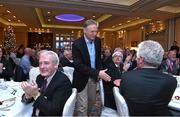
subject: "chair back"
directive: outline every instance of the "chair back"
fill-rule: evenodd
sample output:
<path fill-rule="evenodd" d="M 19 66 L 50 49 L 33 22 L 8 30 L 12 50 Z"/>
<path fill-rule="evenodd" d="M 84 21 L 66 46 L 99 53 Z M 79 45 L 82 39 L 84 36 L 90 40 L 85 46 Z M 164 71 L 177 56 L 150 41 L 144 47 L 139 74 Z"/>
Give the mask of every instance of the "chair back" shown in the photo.
<path fill-rule="evenodd" d="M 113 87 L 113 92 L 114 96 L 117 109 L 118 114 L 121 116 L 129 116 L 129 113 L 127 104 L 123 96 L 120 94 L 119 89 L 118 87 Z"/>
<path fill-rule="evenodd" d="M 41 73 L 40 72 L 39 67 L 32 67 L 30 70 L 29 75 L 29 79 L 31 83 L 33 79 L 34 80 L 36 81 L 37 76 Z"/>
<path fill-rule="evenodd" d="M 72 91 L 72 93 L 66 102 L 63 109 L 62 117 L 64 117 L 68 116 L 69 117 L 73 117 L 75 106 L 77 93 L 77 89 L 75 88 L 73 88 Z"/>
<path fill-rule="evenodd" d="M 72 67 L 65 66 L 64 68 L 63 66 L 63 70 L 65 74 L 65 76 L 66 74 L 71 82 L 72 84 L 73 76 L 74 68 Z"/>
<path fill-rule="evenodd" d="M 28 74 L 24 74 L 23 69 L 20 67 L 22 66 L 16 65 L 14 77 L 14 81 L 16 82 L 20 82 L 25 81 L 28 79 L 29 79 L 29 78 Z"/>
<path fill-rule="evenodd" d="M 99 88 L 100 94 L 102 105 L 103 108 L 104 106 L 104 91 L 103 82 L 101 78 L 99 81 Z"/>

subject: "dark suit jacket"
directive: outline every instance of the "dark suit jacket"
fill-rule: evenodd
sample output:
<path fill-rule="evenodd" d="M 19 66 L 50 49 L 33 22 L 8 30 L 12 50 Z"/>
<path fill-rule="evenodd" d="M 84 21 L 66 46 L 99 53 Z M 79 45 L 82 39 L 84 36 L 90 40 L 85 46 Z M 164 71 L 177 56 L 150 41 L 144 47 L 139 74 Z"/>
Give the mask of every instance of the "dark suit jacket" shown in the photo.
<path fill-rule="evenodd" d="M 62 67 L 66 66 L 73 67 L 74 67 L 74 64 L 67 59 L 66 57 L 62 57 L 60 61 Z"/>
<path fill-rule="evenodd" d="M 42 93 L 34 102 L 33 107 L 34 107 L 33 111 L 33 115 L 35 115 L 35 110 L 38 108 L 40 111 L 39 116 L 62 116 L 63 106 L 64 108 L 65 103 L 70 96 L 72 92 L 72 88 L 70 80 L 68 79 L 66 75 L 59 71 L 57 71 L 53 77 L 51 81 L 45 91 L 43 95 Z M 43 83 L 44 80 L 42 76 L 40 74 L 37 78 L 36 82 L 37 82 L 39 89 Z"/>
<path fill-rule="evenodd" d="M 88 50 L 84 37 L 82 37 L 79 39 L 74 41 L 73 45 L 72 46 L 72 52 L 74 64 L 75 69 L 73 75 L 73 87 L 77 88 L 78 92 L 82 91 L 85 87 L 88 81 L 89 77 L 93 79 L 95 80 L 93 81 L 97 81 L 100 67 L 101 65 L 101 42 L 99 38 L 96 38 L 94 42 L 95 43 L 96 59 L 95 61 L 96 69 L 91 68 L 90 59 L 89 53 Z"/>
<path fill-rule="evenodd" d="M 142 68 L 144 69 L 139 69 L 127 72 L 123 74 L 122 73 L 122 78 L 120 88 L 120 90 L 127 103 L 129 110 L 129 114 L 133 116 L 145 116 L 149 115 L 154 116 L 167 116 L 172 114 L 168 111 L 168 103 L 169 103 L 176 88 L 177 84 L 177 82 L 175 78 L 167 74 L 165 74 L 161 72 L 156 69 L 150 68 Z"/>
<path fill-rule="evenodd" d="M 10 77 L 14 76 L 13 75 L 13 70 L 12 65 L 11 65 L 9 60 L 6 60 L 6 58 L 2 57 L 0 61 L 0 63 L 4 64 L 3 65 L 3 69 L 4 68 L 2 72 L 1 74 L 0 72 L 0 78 L 4 78 L 6 80 L 10 81 Z"/>
<path fill-rule="evenodd" d="M 116 106 L 115 101 L 113 94 L 113 87 L 115 86 L 113 82 L 113 81 L 117 79 L 121 79 L 121 74 L 123 69 L 123 65 L 120 65 L 120 68 L 116 67 L 114 63 L 112 62 L 108 64 L 106 68 L 108 69 L 107 72 L 107 74 L 111 76 L 111 81 L 109 82 L 107 82 L 103 80 L 104 94 L 104 104 L 105 106 L 116 110 Z"/>

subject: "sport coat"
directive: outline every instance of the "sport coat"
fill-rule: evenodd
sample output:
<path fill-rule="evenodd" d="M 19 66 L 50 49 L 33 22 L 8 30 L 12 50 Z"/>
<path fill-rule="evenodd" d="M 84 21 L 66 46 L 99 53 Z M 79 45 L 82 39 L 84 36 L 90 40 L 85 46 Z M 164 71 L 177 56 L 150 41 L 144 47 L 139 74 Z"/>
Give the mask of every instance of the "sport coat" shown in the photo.
<path fill-rule="evenodd" d="M 94 40 L 95 48 L 95 63 L 96 69 L 92 68 L 91 67 L 90 58 L 87 46 L 83 35 L 80 39 L 74 41 L 74 42 L 72 46 L 72 52 L 74 64 L 75 69 L 73 75 L 73 87 L 77 88 L 78 92 L 82 91 L 85 87 L 87 83 L 89 78 L 91 78 L 95 81 L 97 81 L 99 72 L 101 65 L 101 42 L 99 38 L 97 38 Z"/>
<path fill-rule="evenodd" d="M 165 74 L 161 72 L 154 68 L 141 68 L 143 69 L 138 69 L 126 72 L 127 73 L 122 74 L 122 78 L 120 88 L 121 93 L 125 99 L 127 103 L 129 111 L 130 116 L 168 116 L 172 114 L 168 111 L 168 103 L 169 103 L 176 88 L 177 84 L 177 82 L 175 78 L 168 74 Z"/>
<path fill-rule="evenodd" d="M 40 109 L 39 116 L 62 116 L 63 106 L 64 108 L 65 103 L 70 96 L 72 92 L 72 86 L 70 81 L 67 77 L 67 76 L 62 73 L 61 71 L 57 71 L 50 82 L 44 93 L 42 93 L 34 102 L 33 107 L 33 116 L 35 115 L 36 109 Z M 42 86 L 44 79 L 40 74 L 37 78 L 36 82 L 37 82 L 39 89 Z"/>

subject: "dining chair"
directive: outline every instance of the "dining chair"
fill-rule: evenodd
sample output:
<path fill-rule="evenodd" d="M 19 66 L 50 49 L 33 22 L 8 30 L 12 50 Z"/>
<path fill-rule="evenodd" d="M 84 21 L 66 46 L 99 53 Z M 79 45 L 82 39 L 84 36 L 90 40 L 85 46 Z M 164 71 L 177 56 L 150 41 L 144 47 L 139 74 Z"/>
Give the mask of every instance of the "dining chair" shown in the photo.
<path fill-rule="evenodd" d="M 68 117 L 66 116 L 70 117 L 73 117 L 75 106 L 76 101 L 77 99 L 76 98 L 77 94 L 77 90 L 78 89 L 74 88 L 72 89 L 72 93 L 66 102 L 63 109 L 62 117 Z"/>
<path fill-rule="evenodd" d="M 118 87 L 113 87 L 113 92 L 114 96 L 117 109 L 118 114 L 121 116 L 129 116 L 129 113 L 127 104 L 123 96 L 120 94 L 119 89 Z"/>
<path fill-rule="evenodd" d="M 104 91 L 103 82 L 101 78 L 99 81 L 99 87 L 100 95 L 101 99 L 102 107 L 104 107 Z"/>
<path fill-rule="evenodd" d="M 74 69 L 75 68 L 66 66 L 64 67 L 63 68 L 64 73 L 68 76 L 68 77 L 72 84 L 73 76 Z"/>
<path fill-rule="evenodd" d="M 30 70 L 29 75 L 29 79 L 31 83 L 33 79 L 34 80 L 36 81 L 37 76 L 41 73 L 40 72 L 39 67 L 32 67 Z"/>
<path fill-rule="evenodd" d="M 104 88 L 102 79 L 100 79 L 99 82 L 99 88 L 101 100 L 102 106 L 100 117 L 109 117 L 107 116 L 119 117 L 119 115 L 116 110 L 110 108 L 105 106 L 104 103 Z"/>

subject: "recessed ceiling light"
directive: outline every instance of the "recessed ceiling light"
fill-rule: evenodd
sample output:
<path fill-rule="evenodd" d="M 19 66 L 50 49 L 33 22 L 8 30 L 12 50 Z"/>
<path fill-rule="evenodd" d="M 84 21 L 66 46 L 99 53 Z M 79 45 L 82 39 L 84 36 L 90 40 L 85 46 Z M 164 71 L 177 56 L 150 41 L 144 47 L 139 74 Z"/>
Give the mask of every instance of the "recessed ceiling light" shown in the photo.
<path fill-rule="evenodd" d="M 131 22 L 131 20 L 128 20 L 127 23 Z"/>
<path fill-rule="evenodd" d="M 8 13 L 12 13 L 8 10 L 7 11 Z"/>
<path fill-rule="evenodd" d="M 161 21 L 159 20 L 157 20 L 156 23 L 161 23 Z"/>
<path fill-rule="evenodd" d="M 48 19 L 49 23 L 51 20 L 52 19 Z"/>
<path fill-rule="evenodd" d="M 123 23 L 118 24 L 121 26 L 122 24 Z"/>
<path fill-rule="evenodd" d="M 140 17 L 135 18 L 138 19 L 140 19 Z"/>
<path fill-rule="evenodd" d="M 57 15 L 54 17 L 58 20 L 70 22 L 76 22 L 84 20 L 85 18 L 82 16 L 74 14 L 59 14 L 61 15 Z"/>
<path fill-rule="evenodd" d="M 74 32 L 72 29 L 71 33 L 73 34 Z"/>
<path fill-rule="evenodd" d="M 93 15 L 92 17 L 95 18 L 97 16 Z"/>
<path fill-rule="evenodd" d="M 51 14 L 50 10 L 49 12 L 48 10 L 47 14 Z"/>
<path fill-rule="evenodd" d="M 12 22 L 10 21 L 12 20 L 8 19 L 9 22 Z"/>
<path fill-rule="evenodd" d="M 16 16 L 13 16 L 13 18 L 16 18 Z"/>
<path fill-rule="evenodd" d="M 19 19 L 18 22 L 21 22 Z"/>

